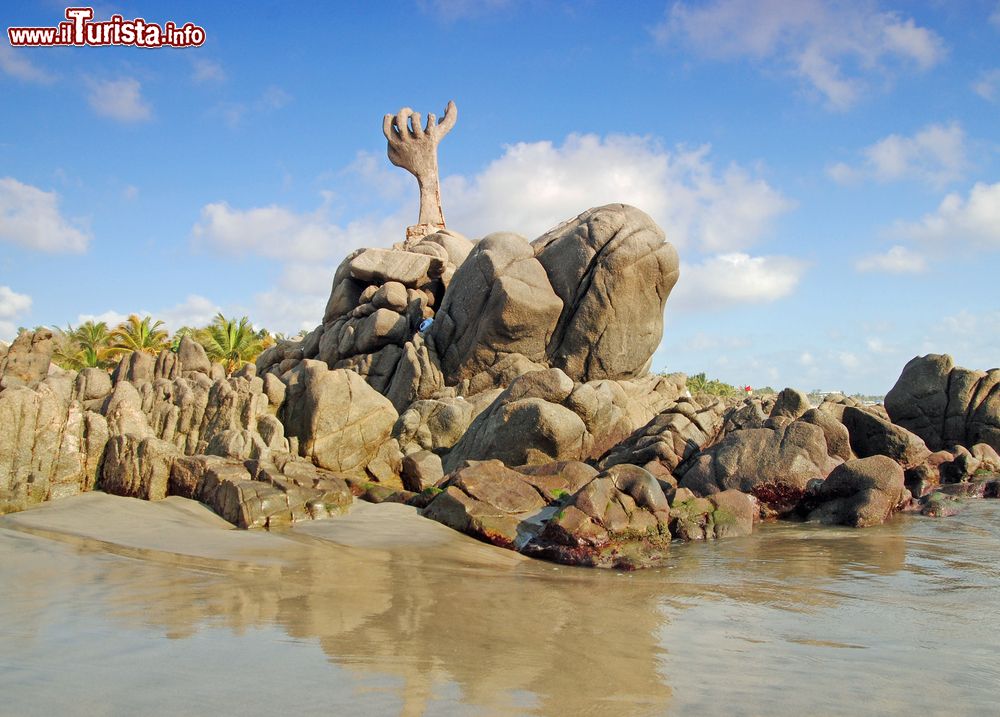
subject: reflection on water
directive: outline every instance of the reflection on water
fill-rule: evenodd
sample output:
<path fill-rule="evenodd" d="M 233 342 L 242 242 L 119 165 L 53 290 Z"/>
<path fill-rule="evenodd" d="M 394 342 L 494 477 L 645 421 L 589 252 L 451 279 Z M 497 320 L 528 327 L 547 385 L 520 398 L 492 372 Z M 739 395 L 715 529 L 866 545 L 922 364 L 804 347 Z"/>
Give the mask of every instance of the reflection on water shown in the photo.
<path fill-rule="evenodd" d="M 525 559 L 466 539 L 399 506 L 359 506 L 353 515 L 276 535 L 254 535 L 253 551 L 244 548 L 248 534 L 225 531 L 207 521 L 187 524 L 191 550 L 170 552 L 170 527 L 150 512 L 145 527 L 108 537 L 108 530 L 58 532 L 59 521 L 34 511 L 0 520 L 0 689 L 10 713 L 176 714 L 293 712 L 419 714 L 733 714 L 901 712 L 917 707 L 925 714 L 984 713 L 995 709 L 994 688 L 1000 675 L 1000 651 L 992 638 L 1000 613 L 1000 503 L 979 502 L 951 520 L 902 518 L 879 528 L 857 531 L 784 524 L 764 527 L 753 537 L 703 545 L 676 545 L 669 563 L 660 570 L 628 574 L 560 567 Z M 91 506 L 116 519 L 115 499 L 94 496 Z M 151 548 L 148 536 L 158 530 L 164 545 Z"/>

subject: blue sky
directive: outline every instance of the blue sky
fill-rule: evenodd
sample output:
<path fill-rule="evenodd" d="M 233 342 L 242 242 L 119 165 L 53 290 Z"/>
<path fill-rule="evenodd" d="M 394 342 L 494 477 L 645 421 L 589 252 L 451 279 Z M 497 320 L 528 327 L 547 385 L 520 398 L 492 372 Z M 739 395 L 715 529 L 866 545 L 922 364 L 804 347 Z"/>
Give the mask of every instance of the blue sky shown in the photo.
<path fill-rule="evenodd" d="M 96 16 L 197 23 L 208 35 L 202 48 L 144 50 L 132 47 L 16 48 L 0 43 L 0 339 L 12 337 L 17 326 L 58 325 L 147 311 L 176 327 L 207 322 L 219 310 L 289 333 L 319 322 L 335 267 L 350 248 L 396 243 L 417 216 L 416 184 L 386 159 L 380 117 L 404 106 L 440 114 L 449 98 L 458 102 L 459 122 L 440 147 L 444 210 L 449 227 L 476 239 L 492 231 L 512 230 L 530 238 L 592 206 L 623 200 L 650 213 L 680 250 L 682 277 L 666 307 L 666 332 L 653 368 L 706 373 L 734 383 L 885 393 L 912 355 L 945 351 L 970 368 L 1000 365 L 1000 2 L 866 2 L 710 0 L 706 2 L 550 2 L 523 0 L 403 0 L 384 3 L 248 3 L 240 14 L 220 3 L 127 3 L 95 6 Z M 3 27 L 56 25 L 66 5 L 7 2 L 0 11 Z"/>

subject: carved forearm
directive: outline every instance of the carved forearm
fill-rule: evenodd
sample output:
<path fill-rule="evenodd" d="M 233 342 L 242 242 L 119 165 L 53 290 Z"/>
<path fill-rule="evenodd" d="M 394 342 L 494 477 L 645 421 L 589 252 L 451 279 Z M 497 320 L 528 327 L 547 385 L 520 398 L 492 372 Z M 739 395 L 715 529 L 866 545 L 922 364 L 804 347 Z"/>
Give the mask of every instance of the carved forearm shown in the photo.
<path fill-rule="evenodd" d="M 420 210 L 417 228 L 426 226 L 429 230 L 445 227 L 441 198 L 437 156 L 437 145 L 454 125 L 457 119 L 457 108 L 454 102 L 449 102 L 442 120 L 438 122 L 434 114 L 428 114 L 426 126 L 422 126 L 421 115 L 408 108 L 403 108 L 395 115 L 384 115 L 383 130 L 388 142 L 387 155 L 393 164 L 407 170 L 417 178 L 420 194 Z"/>

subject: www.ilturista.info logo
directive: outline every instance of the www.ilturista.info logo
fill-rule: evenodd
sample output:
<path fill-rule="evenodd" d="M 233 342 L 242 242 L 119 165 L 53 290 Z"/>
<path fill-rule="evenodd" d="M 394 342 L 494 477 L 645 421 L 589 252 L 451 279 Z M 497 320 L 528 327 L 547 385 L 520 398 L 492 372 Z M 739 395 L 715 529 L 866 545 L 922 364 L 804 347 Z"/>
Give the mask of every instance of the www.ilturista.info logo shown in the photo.
<path fill-rule="evenodd" d="M 131 46 L 147 48 L 172 47 L 179 48 L 200 46 L 206 41 L 205 29 L 189 22 L 181 26 L 169 21 L 161 25 L 147 22 L 142 18 L 127 20 L 115 13 L 108 21 L 93 21 L 94 11 L 89 7 L 70 7 L 65 10 L 66 21 L 54 27 L 9 27 L 7 31 L 11 46 Z"/>

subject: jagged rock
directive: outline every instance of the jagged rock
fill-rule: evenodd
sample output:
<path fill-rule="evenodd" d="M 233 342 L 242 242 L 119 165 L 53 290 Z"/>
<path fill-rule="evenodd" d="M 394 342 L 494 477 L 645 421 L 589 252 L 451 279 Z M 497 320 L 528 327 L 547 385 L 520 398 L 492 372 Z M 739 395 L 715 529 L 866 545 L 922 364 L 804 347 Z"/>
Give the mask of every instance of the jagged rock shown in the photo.
<path fill-rule="evenodd" d="M 497 361 L 471 377 L 457 384 L 458 395 L 473 396 L 485 391 L 505 388 L 516 378 L 529 372 L 545 370 L 547 365 L 533 361 L 518 353 L 512 353 L 500 357 Z"/>
<path fill-rule="evenodd" d="M 153 435 L 142 409 L 142 398 L 138 391 L 133 384 L 122 379 L 116 383 L 112 392 L 105 401 L 101 412 L 106 418 L 111 435 Z"/>
<path fill-rule="evenodd" d="M 830 456 L 845 461 L 849 460 L 855 457 L 850 444 L 850 434 L 842 422 L 834 417 L 830 412 L 822 411 L 817 408 L 811 408 L 801 415 L 801 420 L 819 427 L 823 432 L 826 440 L 827 450 Z M 840 415 L 844 415 L 841 410 Z"/>
<path fill-rule="evenodd" d="M 197 455 L 175 459 L 170 475 L 169 489 L 170 495 L 177 495 L 202 501 L 222 517 L 240 528 L 270 528 L 304 519 L 324 517 L 341 512 L 349 506 L 353 499 L 349 488 L 343 478 L 302 461 L 283 460 L 280 464 L 252 461 L 248 464 L 214 456 Z"/>
<path fill-rule="evenodd" d="M 424 516 L 495 545 L 516 549 L 523 545 L 539 527 L 544 518 L 540 513 L 547 504 L 546 499 L 519 473 L 505 467 L 500 461 L 490 460 L 472 465 L 457 471 L 449 477 L 443 491 L 437 495 L 423 511 Z"/>
<path fill-rule="evenodd" d="M 419 493 L 425 489 L 436 485 L 445 477 L 440 456 L 428 450 L 421 450 L 404 456 L 402 463 L 401 477 L 404 488 Z"/>
<path fill-rule="evenodd" d="M 503 392 L 499 389 L 478 394 L 467 399 L 463 397 L 446 397 L 439 399 L 418 400 L 411 404 L 407 410 L 402 413 L 393 428 L 393 436 L 398 439 L 402 446 L 414 445 L 419 449 L 442 451 L 452 448 L 467 430 L 471 422 L 495 400 Z"/>
<path fill-rule="evenodd" d="M 881 524 L 901 503 L 907 494 L 904 484 L 904 472 L 899 463 L 887 456 L 876 455 L 847 461 L 833 470 L 824 482 L 819 484 L 813 499 L 822 504 L 810 512 L 808 519 L 830 524 L 841 524 L 856 527 L 867 527 Z"/>
<path fill-rule="evenodd" d="M 669 531 L 670 511 L 668 502 L 655 478 L 648 472 L 636 466 L 621 464 L 602 472 L 560 506 L 558 511 L 545 525 L 544 529 L 521 549 L 526 554 L 572 565 L 582 565 L 630 570 L 661 564 L 668 554 L 671 536 Z"/>
<path fill-rule="evenodd" d="M 402 412 L 414 401 L 431 397 L 445 385 L 437 355 L 424 342 L 422 337 L 418 335 L 404 345 L 402 353 L 396 364 L 391 380 L 385 392 L 386 397 L 392 402 L 397 411 Z"/>
<path fill-rule="evenodd" d="M 645 373 L 650 359 L 662 337 L 664 304 L 679 275 L 679 262 L 675 248 L 666 242 L 662 230 L 642 211 L 628 205 L 614 204 L 591 209 L 532 242 L 538 262 L 544 267 L 552 288 L 564 305 L 546 351 L 551 365 L 563 369 L 573 380 L 626 379 Z"/>
<path fill-rule="evenodd" d="M 514 234 L 498 233 L 487 236 L 478 243 L 455 273 L 429 334 L 440 360 L 446 384 L 454 385 L 485 370 L 508 354 L 518 353 L 533 361 L 544 361 L 548 344 L 562 309 L 562 302 L 552 289 L 545 271 L 534 255 L 532 247 L 522 238 Z"/>
<path fill-rule="evenodd" d="M 21 331 L 0 358 L 0 389 L 18 386 L 36 387 L 48 374 L 53 353 L 55 348 L 52 331 L 48 329 L 39 329 L 35 331 Z"/>
<path fill-rule="evenodd" d="M 461 266 L 476 244 L 457 232 L 447 229 L 442 229 L 426 236 L 418 243 L 418 247 L 433 244 L 441 246 L 445 251 L 449 262 L 456 267 Z"/>
<path fill-rule="evenodd" d="M 410 288 L 421 288 L 440 276 L 444 268 L 443 262 L 438 258 L 412 252 L 376 248 L 363 250 L 352 258 L 349 263 L 350 277 L 369 284 L 382 284 L 393 280 Z"/>
<path fill-rule="evenodd" d="M 915 434 L 882 418 L 855 407 L 846 407 L 843 413 L 843 423 L 850 435 L 850 443 L 853 451 L 860 459 L 878 455 L 889 456 L 905 469 L 913 467 L 925 461 L 930 453 L 924 442 Z"/>
<path fill-rule="evenodd" d="M 156 358 L 150 354 L 139 351 L 134 351 L 122 357 L 112 373 L 112 382 L 116 385 L 124 381 L 136 384 L 144 382 L 151 382 L 155 377 Z"/>
<path fill-rule="evenodd" d="M 810 480 L 826 477 L 837 462 L 828 455 L 825 435 L 819 427 L 803 421 L 795 421 L 786 427 L 747 429 L 732 432 L 719 442 L 695 457 L 679 480 L 679 486 L 693 491 L 696 495 L 707 496 L 723 490 L 734 489 L 753 495 L 769 510 L 781 515 L 792 511 L 802 499 Z"/>
<path fill-rule="evenodd" d="M 777 396 L 773 407 L 770 413 L 770 418 L 777 418 L 781 417 L 793 420 L 797 419 L 811 409 L 812 407 L 807 395 L 801 391 L 790 387 L 782 390 Z"/>
<path fill-rule="evenodd" d="M 684 461 L 705 448 L 714 441 L 722 427 L 724 404 L 717 400 L 704 407 L 692 398 L 681 398 L 609 451 L 598 464 L 604 469 L 621 463 L 630 463 L 650 468 L 649 464 L 656 462 L 662 465 L 667 473 L 672 473 Z"/>
<path fill-rule="evenodd" d="M 569 396 L 573 388 L 573 382 L 557 368 L 529 373 L 517 378 L 483 413 L 479 414 L 444 459 L 445 470 L 450 472 L 465 460 L 499 459 L 506 465 L 538 464 L 561 460 L 579 460 L 587 455 L 587 434 L 585 425 L 578 415 L 558 403 Z"/>
<path fill-rule="evenodd" d="M 721 433 L 725 435 L 740 430 L 764 428 L 769 416 L 760 398 L 747 398 L 740 404 L 734 407 L 725 414 L 723 427 Z"/>
<path fill-rule="evenodd" d="M 197 372 L 207 374 L 211 371 L 211 363 L 202 345 L 190 337 L 185 335 L 181 339 L 177 348 L 177 355 L 183 372 Z"/>
<path fill-rule="evenodd" d="M 929 354 L 911 359 L 906 365 L 896 383 L 886 396 L 885 407 L 892 421 L 921 437 L 932 451 L 956 445 L 970 446 L 981 441 L 1000 451 L 1000 370 L 974 371 L 955 366 L 950 355 Z"/>
<path fill-rule="evenodd" d="M 291 374 L 285 401 L 280 414 L 287 436 L 297 437 L 300 455 L 311 458 L 320 467 L 344 473 L 362 473 L 376 454 L 380 445 L 388 439 L 398 416 L 391 403 L 372 388 L 358 374 L 345 370 L 329 370 L 324 363 L 305 359 Z"/>
<path fill-rule="evenodd" d="M 513 469 L 525 476 L 525 480 L 535 487 L 547 501 L 559 500 L 564 497 L 573 495 L 598 475 L 598 471 L 588 464 L 578 461 L 559 461 L 550 463 L 526 466 L 519 466 Z"/>
<path fill-rule="evenodd" d="M 272 373 L 264 374 L 263 381 L 263 390 L 268 399 L 269 406 L 275 410 L 279 409 L 284 401 L 286 392 L 286 387 L 283 381 Z"/>
<path fill-rule="evenodd" d="M 112 436 L 108 442 L 102 466 L 101 477 L 97 487 L 110 494 L 158 501 L 166 496 L 172 464 L 181 454 L 174 445 L 156 438 L 127 435 Z"/>
<path fill-rule="evenodd" d="M 102 417 L 84 410 L 78 402 L 70 400 L 61 389 L 52 385 L 45 378 L 34 391 L 26 386 L 11 386 L 0 393 L 0 514 L 22 510 L 43 501 L 80 493 L 93 487 L 108 434 L 107 426 Z"/>
<path fill-rule="evenodd" d="M 179 377 L 182 372 L 180 361 L 175 353 L 167 349 L 163 349 L 156 358 L 153 375 L 154 380 L 159 379 L 173 379 Z"/>
<path fill-rule="evenodd" d="M 674 537 L 687 541 L 715 539 L 750 535 L 759 513 L 758 503 L 753 496 L 731 489 L 712 494 L 705 498 L 698 498 L 685 489 L 680 489 L 678 493 L 679 501 L 676 496 L 670 508 L 671 530 Z"/>
<path fill-rule="evenodd" d="M 112 391 L 112 384 L 110 376 L 105 370 L 98 368 L 84 368 L 77 375 L 74 385 L 74 398 L 82 402 L 94 400 L 103 399 Z"/>

